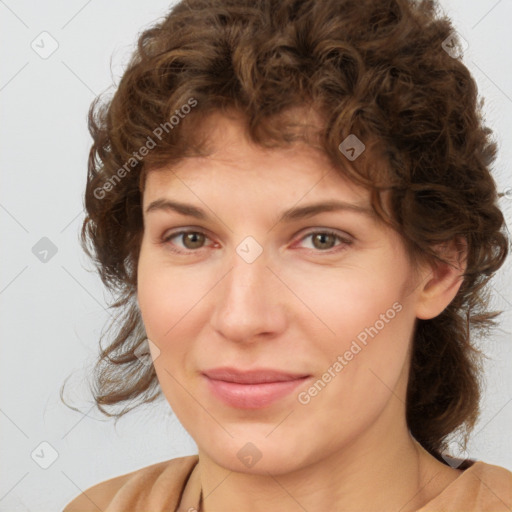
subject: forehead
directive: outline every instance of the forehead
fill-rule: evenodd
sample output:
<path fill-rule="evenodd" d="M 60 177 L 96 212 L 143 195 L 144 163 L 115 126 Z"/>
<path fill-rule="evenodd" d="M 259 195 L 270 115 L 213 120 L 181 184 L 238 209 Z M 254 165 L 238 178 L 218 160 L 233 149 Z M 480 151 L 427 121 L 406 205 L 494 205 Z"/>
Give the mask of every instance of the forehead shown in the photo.
<path fill-rule="evenodd" d="M 159 195 L 188 186 L 203 192 L 219 194 L 250 193 L 266 193 L 270 196 L 278 194 L 298 199 L 302 196 L 316 197 L 328 195 L 334 197 L 361 201 L 369 196 L 369 192 L 345 178 L 341 170 L 334 167 L 325 153 L 303 142 L 298 142 L 289 147 L 277 148 L 267 148 L 250 141 L 246 134 L 245 124 L 240 117 L 216 114 L 209 117 L 201 128 L 208 138 L 208 146 L 211 150 L 207 156 L 187 157 L 176 164 L 165 166 L 148 171 L 145 184 L 144 199 L 145 203 Z"/>

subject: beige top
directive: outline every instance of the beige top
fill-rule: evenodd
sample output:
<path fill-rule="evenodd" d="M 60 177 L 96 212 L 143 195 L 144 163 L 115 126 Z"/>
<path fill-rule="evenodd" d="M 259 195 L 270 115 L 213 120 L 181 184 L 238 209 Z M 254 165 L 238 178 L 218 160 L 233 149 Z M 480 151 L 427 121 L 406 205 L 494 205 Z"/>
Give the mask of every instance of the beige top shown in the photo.
<path fill-rule="evenodd" d="M 173 459 L 145 467 L 130 473 L 107 480 L 89 488 L 67 505 L 63 512 L 193 512 L 199 508 L 200 488 L 199 472 L 197 469 L 198 455 L 193 455 Z M 512 512 L 512 472 L 502 467 L 488 464 L 481 461 L 470 461 L 470 466 L 466 469 L 435 498 L 416 512 Z"/>

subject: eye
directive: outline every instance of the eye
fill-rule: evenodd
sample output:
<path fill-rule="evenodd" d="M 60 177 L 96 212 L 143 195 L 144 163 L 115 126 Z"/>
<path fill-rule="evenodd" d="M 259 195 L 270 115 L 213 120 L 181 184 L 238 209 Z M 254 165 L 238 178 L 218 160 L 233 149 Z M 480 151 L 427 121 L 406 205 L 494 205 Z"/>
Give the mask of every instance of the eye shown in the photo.
<path fill-rule="evenodd" d="M 202 248 L 205 242 L 205 240 L 209 239 L 206 234 L 200 231 L 181 231 L 173 233 L 166 235 L 162 238 L 162 244 L 169 245 L 172 251 L 180 253 L 190 251 L 195 251 Z M 183 247 L 180 249 L 175 249 L 175 243 L 170 242 L 175 238 L 182 241 Z"/>
<path fill-rule="evenodd" d="M 347 238 L 342 237 L 339 233 L 329 230 L 321 230 L 317 231 L 311 232 L 302 237 L 300 241 L 311 239 L 313 248 L 321 252 L 326 252 L 330 251 L 334 247 L 342 246 L 341 250 L 345 248 L 346 245 L 349 245 L 353 242 Z M 336 244 L 337 239 L 340 243 Z M 337 252 L 338 250 L 333 251 Z"/>
<path fill-rule="evenodd" d="M 169 246 L 170 250 L 177 253 L 197 252 L 205 246 L 205 242 L 210 239 L 204 232 L 197 230 L 184 230 L 164 235 L 160 244 Z M 347 245 L 349 245 L 353 242 L 347 238 L 342 237 L 339 233 L 331 230 L 317 230 L 307 234 L 300 239 L 299 243 L 309 238 L 312 242 L 312 249 L 318 252 L 326 252 L 330 253 L 345 249 Z M 182 246 L 177 246 L 173 239 L 181 240 Z M 332 249 L 341 246 L 341 247 L 332 251 Z"/>

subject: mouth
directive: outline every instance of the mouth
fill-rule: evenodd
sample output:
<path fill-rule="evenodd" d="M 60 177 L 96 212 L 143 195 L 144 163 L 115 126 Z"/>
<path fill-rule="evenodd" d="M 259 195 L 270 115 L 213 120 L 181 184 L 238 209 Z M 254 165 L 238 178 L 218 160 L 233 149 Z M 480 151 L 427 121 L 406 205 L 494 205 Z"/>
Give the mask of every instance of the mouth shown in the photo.
<path fill-rule="evenodd" d="M 202 372 L 211 393 L 218 399 L 228 406 L 243 409 L 257 409 L 266 407 L 290 394 L 295 389 L 312 376 L 308 374 L 294 374 L 272 369 L 258 369 L 243 371 L 233 368 L 218 368 Z"/>

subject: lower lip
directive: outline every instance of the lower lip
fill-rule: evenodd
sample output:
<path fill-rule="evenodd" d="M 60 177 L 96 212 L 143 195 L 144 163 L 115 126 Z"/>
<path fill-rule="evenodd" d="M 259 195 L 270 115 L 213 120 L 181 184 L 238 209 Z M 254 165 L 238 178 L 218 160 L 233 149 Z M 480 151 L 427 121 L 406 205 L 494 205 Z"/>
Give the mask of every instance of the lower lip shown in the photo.
<path fill-rule="evenodd" d="M 210 389 L 214 395 L 229 406 L 244 409 L 258 409 L 268 406 L 289 394 L 310 377 L 308 377 L 287 381 L 256 384 L 243 384 L 211 379 L 205 376 Z"/>

